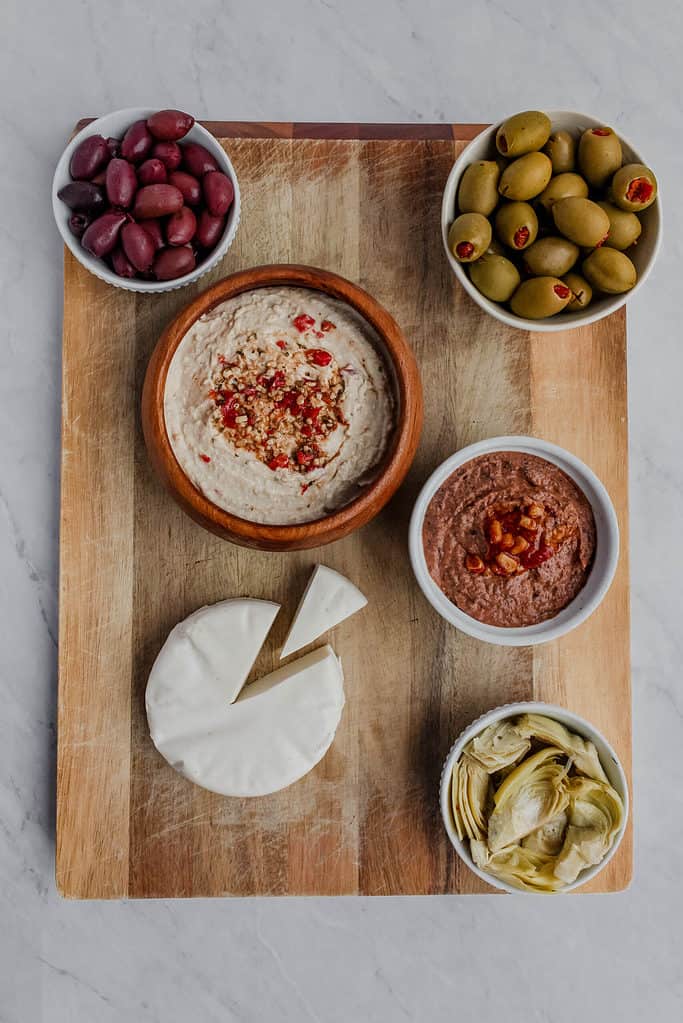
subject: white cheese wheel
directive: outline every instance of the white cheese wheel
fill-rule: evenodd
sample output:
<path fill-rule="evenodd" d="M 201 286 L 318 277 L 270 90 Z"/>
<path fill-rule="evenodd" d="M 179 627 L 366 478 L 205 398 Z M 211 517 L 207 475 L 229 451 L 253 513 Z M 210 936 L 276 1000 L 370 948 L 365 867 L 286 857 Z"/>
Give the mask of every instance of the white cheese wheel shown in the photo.
<path fill-rule="evenodd" d="M 246 598 L 225 600 L 199 609 L 175 626 L 160 651 L 150 673 L 147 689 L 147 699 L 152 699 L 156 706 L 170 705 L 191 717 L 232 702 L 237 698 L 281 606 L 275 602 Z"/>
<path fill-rule="evenodd" d="M 176 664 L 154 667 L 148 685 L 146 701 L 148 721 L 153 742 L 164 758 L 177 770 L 194 783 L 223 795 L 244 797 L 265 795 L 282 789 L 304 776 L 321 760 L 333 740 L 344 705 L 343 675 L 340 663 L 330 647 L 326 646 L 250 684 L 235 702 L 218 704 L 213 698 L 214 688 L 210 675 L 206 674 L 205 699 L 202 693 L 202 650 L 195 650 L 194 676 L 198 681 L 190 701 Z"/>
<path fill-rule="evenodd" d="M 287 636 L 280 656 L 283 658 L 309 644 L 350 616 L 363 608 L 367 603 L 367 599 L 357 587 L 341 574 L 323 565 L 317 565 L 304 592 Z"/>

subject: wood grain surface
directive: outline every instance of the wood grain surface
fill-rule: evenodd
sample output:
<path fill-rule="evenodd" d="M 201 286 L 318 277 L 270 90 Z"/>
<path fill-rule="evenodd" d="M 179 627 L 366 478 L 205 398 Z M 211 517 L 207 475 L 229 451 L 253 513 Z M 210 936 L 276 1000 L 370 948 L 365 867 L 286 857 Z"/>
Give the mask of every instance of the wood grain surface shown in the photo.
<path fill-rule="evenodd" d="M 243 187 L 242 221 L 234 244 L 221 266 L 195 286 L 164 295 L 135 295 L 107 287 L 65 254 L 65 277 L 57 850 L 57 883 L 65 896 L 88 898 L 316 894 L 416 894 L 483 891 L 487 888 L 463 866 L 449 844 L 438 815 L 438 779 L 445 755 L 460 730 L 481 712 L 507 701 L 533 698 L 559 702 L 589 719 L 605 733 L 630 772 L 631 747 L 628 576 L 626 330 L 624 310 L 594 326 L 550 336 L 513 330 L 482 314 L 453 279 L 440 245 L 440 196 L 454 158 L 475 131 L 449 126 L 240 125 L 210 124 L 224 142 Z M 140 429 L 139 398 L 147 360 L 166 324 L 194 294 L 224 274 L 256 264 L 282 261 L 320 265 L 359 283 L 393 314 L 416 352 L 425 391 L 425 427 L 417 458 L 401 490 L 373 523 L 318 552 L 264 553 L 231 546 L 193 523 L 161 488 L 149 465 Z M 407 528 L 412 505 L 423 480 L 444 457 L 471 441 L 509 433 L 535 434 L 561 444 L 586 461 L 608 486 L 620 520 L 622 551 L 616 579 L 600 610 L 574 633 L 545 647 L 509 649 L 478 643 L 443 622 L 425 601 L 413 579 L 407 556 Z M 271 670 L 310 570 L 319 560 L 349 576 L 369 597 L 369 607 L 334 630 L 329 639 L 345 665 L 347 704 L 334 744 L 320 765 L 306 778 L 278 795 L 252 800 L 221 798 L 188 783 L 165 763 L 148 740 L 143 694 L 152 662 L 172 625 L 202 604 L 245 594 L 280 601 L 284 607 L 252 674 Z M 633 871 L 630 827 L 615 858 L 585 890 L 623 890 Z"/>

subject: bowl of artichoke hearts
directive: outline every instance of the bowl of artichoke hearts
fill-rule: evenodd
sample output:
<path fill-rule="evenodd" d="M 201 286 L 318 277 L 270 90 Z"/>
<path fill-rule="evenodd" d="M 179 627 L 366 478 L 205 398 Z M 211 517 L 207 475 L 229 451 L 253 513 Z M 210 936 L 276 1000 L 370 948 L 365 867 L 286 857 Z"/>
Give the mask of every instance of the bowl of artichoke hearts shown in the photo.
<path fill-rule="evenodd" d="M 490 885 L 510 893 L 548 894 L 567 892 L 589 881 L 606 866 L 617 850 L 625 831 L 629 809 L 628 785 L 622 765 L 608 742 L 588 721 L 561 707 L 537 701 L 505 705 L 483 715 L 459 736 L 446 759 L 441 778 L 440 806 L 448 837 L 459 855 L 471 870 Z"/>

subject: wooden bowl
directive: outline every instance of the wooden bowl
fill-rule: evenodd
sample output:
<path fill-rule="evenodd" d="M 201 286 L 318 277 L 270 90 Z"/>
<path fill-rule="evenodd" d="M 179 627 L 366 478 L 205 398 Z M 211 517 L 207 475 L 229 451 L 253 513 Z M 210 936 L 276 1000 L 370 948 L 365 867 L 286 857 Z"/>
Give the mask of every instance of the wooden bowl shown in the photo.
<path fill-rule="evenodd" d="M 313 548 L 337 540 L 371 520 L 391 498 L 407 474 L 418 445 L 423 420 L 423 402 L 419 372 L 413 354 L 397 324 L 385 309 L 363 290 L 347 280 L 331 272 L 306 266 L 284 264 L 258 267 L 230 275 L 199 295 L 180 312 L 161 336 L 148 365 L 142 394 L 142 425 L 150 460 L 161 480 L 184 511 L 206 529 L 236 544 L 266 550 L 281 551 Z M 244 519 L 222 509 L 206 498 L 189 479 L 176 460 L 166 430 L 164 411 L 164 395 L 168 370 L 176 349 L 191 326 L 199 317 L 227 299 L 255 289 L 274 286 L 294 286 L 320 291 L 351 306 L 374 328 L 384 345 L 384 355 L 394 372 L 397 406 L 397 421 L 392 441 L 375 479 L 351 502 L 325 517 L 305 523 L 290 525 L 262 524 Z"/>

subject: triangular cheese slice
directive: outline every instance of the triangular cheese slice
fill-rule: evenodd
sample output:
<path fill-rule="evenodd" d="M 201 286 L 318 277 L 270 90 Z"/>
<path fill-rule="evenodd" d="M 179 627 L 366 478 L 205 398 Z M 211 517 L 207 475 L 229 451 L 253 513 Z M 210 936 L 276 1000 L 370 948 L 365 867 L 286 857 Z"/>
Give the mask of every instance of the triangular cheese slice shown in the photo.
<path fill-rule="evenodd" d="M 275 602 L 246 598 L 225 600 L 199 609 L 174 627 L 157 657 L 149 677 L 147 692 L 159 706 L 170 701 L 191 720 L 198 711 L 217 709 L 233 702 L 239 694 L 281 606 Z"/>
<path fill-rule="evenodd" d="M 322 759 L 333 740 L 344 705 L 343 675 L 339 661 L 330 646 L 324 646 L 250 684 L 232 705 L 225 703 L 219 708 L 211 705 L 211 683 L 206 675 L 209 699 L 189 717 L 186 712 L 186 699 L 176 666 L 163 690 L 150 679 L 147 694 L 147 712 L 152 740 L 163 757 L 177 770 L 194 783 L 222 795 L 243 797 L 263 795 L 280 790 L 304 776 Z M 162 690 L 168 698 L 162 704 L 157 700 Z"/>
<path fill-rule="evenodd" d="M 280 656 L 284 658 L 319 638 L 324 633 L 364 607 L 367 603 L 367 599 L 356 586 L 341 574 L 323 565 L 318 565 L 313 572 L 299 604 Z"/>

